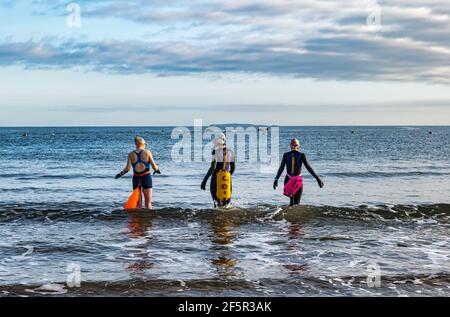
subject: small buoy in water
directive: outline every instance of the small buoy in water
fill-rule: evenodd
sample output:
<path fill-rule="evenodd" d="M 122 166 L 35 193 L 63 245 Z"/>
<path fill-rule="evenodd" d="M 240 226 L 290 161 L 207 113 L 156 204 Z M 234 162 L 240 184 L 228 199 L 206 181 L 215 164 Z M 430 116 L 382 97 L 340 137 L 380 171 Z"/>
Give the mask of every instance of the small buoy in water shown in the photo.
<path fill-rule="evenodd" d="M 432 133 L 432 131 L 429 131 L 430 136 Z"/>
<path fill-rule="evenodd" d="M 352 129 L 351 134 L 354 134 L 354 131 Z"/>
<path fill-rule="evenodd" d="M 26 132 L 24 132 L 22 136 L 24 137 L 28 137 L 29 134 Z"/>

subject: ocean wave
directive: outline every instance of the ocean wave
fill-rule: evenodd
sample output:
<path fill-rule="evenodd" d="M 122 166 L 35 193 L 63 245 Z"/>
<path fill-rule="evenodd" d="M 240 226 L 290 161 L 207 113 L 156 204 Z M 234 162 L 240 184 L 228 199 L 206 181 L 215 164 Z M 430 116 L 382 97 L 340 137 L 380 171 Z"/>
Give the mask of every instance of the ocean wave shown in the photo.
<path fill-rule="evenodd" d="M 256 280 L 216 278 L 177 280 L 165 279 L 135 279 L 112 281 L 83 281 L 79 287 L 69 288 L 63 282 L 40 285 L 24 284 L 0 285 L 0 292 L 4 296 L 35 296 L 52 295 L 59 296 L 65 294 L 69 296 L 94 294 L 118 296 L 134 296 L 146 294 L 160 295 L 169 294 L 184 296 L 198 292 L 205 296 L 221 293 L 229 294 L 236 293 L 244 294 L 248 293 L 269 296 L 274 294 L 286 294 L 287 290 L 293 293 L 304 290 L 310 295 L 336 296 L 335 290 L 340 290 L 344 293 L 353 294 L 355 290 L 363 289 L 367 292 L 361 295 L 367 296 L 373 291 L 375 296 L 380 291 L 406 290 L 418 296 L 414 291 L 426 287 L 445 287 L 450 285 L 450 272 L 439 272 L 433 274 L 419 273 L 415 274 L 409 273 L 402 275 L 383 275 L 381 286 L 374 289 L 367 286 L 367 276 L 297 276 L 286 278 L 265 278 Z"/>
<path fill-rule="evenodd" d="M 225 218 L 229 221 L 240 222 L 271 221 L 279 221 L 286 220 L 291 222 L 312 221 L 310 220 L 325 221 L 329 219 L 337 219 L 367 222 L 381 222 L 398 221 L 406 223 L 438 223 L 445 224 L 450 223 L 450 204 L 402 205 L 387 205 L 348 207 L 330 206 L 317 206 L 305 205 L 290 207 L 284 207 L 269 205 L 263 205 L 252 207 L 235 207 L 223 209 L 193 209 L 168 207 L 151 210 L 140 210 L 124 211 L 120 206 L 114 205 L 106 206 L 102 204 L 87 204 L 80 202 L 68 202 L 64 203 L 0 204 L 0 222 L 20 220 L 44 220 L 48 221 L 65 219 L 78 220 L 88 220 L 92 219 L 105 220 L 125 219 L 130 215 L 138 215 L 144 217 L 156 217 L 171 220 L 213 220 L 218 217 Z"/>
<path fill-rule="evenodd" d="M 380 205 L 373 207 L 366 206 L 352 207 L 346 207 L 324 206 L 319 207 L 313 206 L 303 206 L 283 209 L 272 218 L 275 219 L 284 219 L 293 222 L 316 218 L 335 219 L 342 219 L 369 222 L 379 222 L 398 221 L 402 222 L 427 223 L 437 222 L 438 223 L 450 223 L 450 204 L 428 204 L 426 205 Z"/>

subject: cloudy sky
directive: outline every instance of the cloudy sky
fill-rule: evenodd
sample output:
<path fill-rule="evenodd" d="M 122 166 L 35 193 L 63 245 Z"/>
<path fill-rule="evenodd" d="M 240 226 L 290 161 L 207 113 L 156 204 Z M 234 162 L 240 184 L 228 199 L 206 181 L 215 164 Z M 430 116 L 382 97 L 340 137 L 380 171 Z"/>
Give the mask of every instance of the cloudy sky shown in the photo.
<path fill-rule="evenodd" d="M 226 122 L 291 125 L 404 124 L 450 124 L 450 7 L 447 0 L 202 0 L 130 0 L 74 1 L 75 5 L 67 7 L 72 1 L 52 0 L 0 0 L 0 126 L 34 125 L 185 125 L 193 123 L 194 118 L 202 118 L 206 124 Z M 77 9 L 81 10 L 78 24 Z"/>

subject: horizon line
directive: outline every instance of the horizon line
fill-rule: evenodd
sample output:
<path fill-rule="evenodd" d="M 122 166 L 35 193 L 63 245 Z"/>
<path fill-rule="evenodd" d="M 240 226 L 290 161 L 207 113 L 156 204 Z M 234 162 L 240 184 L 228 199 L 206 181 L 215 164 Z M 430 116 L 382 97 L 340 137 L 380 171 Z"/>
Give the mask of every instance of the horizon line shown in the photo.
<path fill-rule="evenodd" d="M 310 124 L 300 125 L 261 124 L 247 123 L 211 123 L 213 124 L 203 125 L 205 127 L 210 127 L 216 125 L 222 126 L 225 125 L 235 126 L 240 125 L 252 126 L 269 127 L 450 127 L 450 124 L 364 124 L 342 124 L 338 125 L 333 124 L 323 125 L 314 125 Z M 16 125 L 6 126 L 0 125 L 0 128 L 153 128 L 151 127 L 160 128 L 183 127 L 194 127 L 194 125 L 123 125 Z"/>

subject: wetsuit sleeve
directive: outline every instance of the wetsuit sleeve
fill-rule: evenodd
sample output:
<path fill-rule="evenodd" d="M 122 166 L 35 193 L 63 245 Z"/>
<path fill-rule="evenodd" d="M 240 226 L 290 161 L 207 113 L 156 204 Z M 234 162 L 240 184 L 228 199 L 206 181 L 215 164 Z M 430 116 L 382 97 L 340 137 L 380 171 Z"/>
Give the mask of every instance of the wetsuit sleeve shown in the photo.
<path fill-rule="evenodd" d="M 302 155 L 302 160 L 304 165 L 308 171 L 316 180 L 320 180 L 319 176 L 317 175 L 310 165 L 305 154 L 303 152 Z"/>
<path fill-rule="evenodd" d="M 282 174 L 286 164 L 286 154 L 284 154 L 279 168 L 277 174 L 275 178 L 278 179 L 280 178 L 281 174 Z"/>
<path fill-rule="evenodd" d="M 235 162 L 230 162 L 230 174 L 232 175 L 234 173 L 235 169 Z"/>
<path fill-rule="evenodd" d="M 212 174 L 215 168 L 216 162 L 215 164 L 215 160 L 214 159 L 211 163 L 211 165 L 208 171 L 203 180 L 203 183 L 206 183 L 209 178 Z"/>
<path fill-rule="evenodd" d="M 230 174 L 232 175 L 234 173 L 235 169 L 235 159 L 234 152 L 232 151 L 230 151 L 230 162 L 229 160 L 230 166 Z"/>

